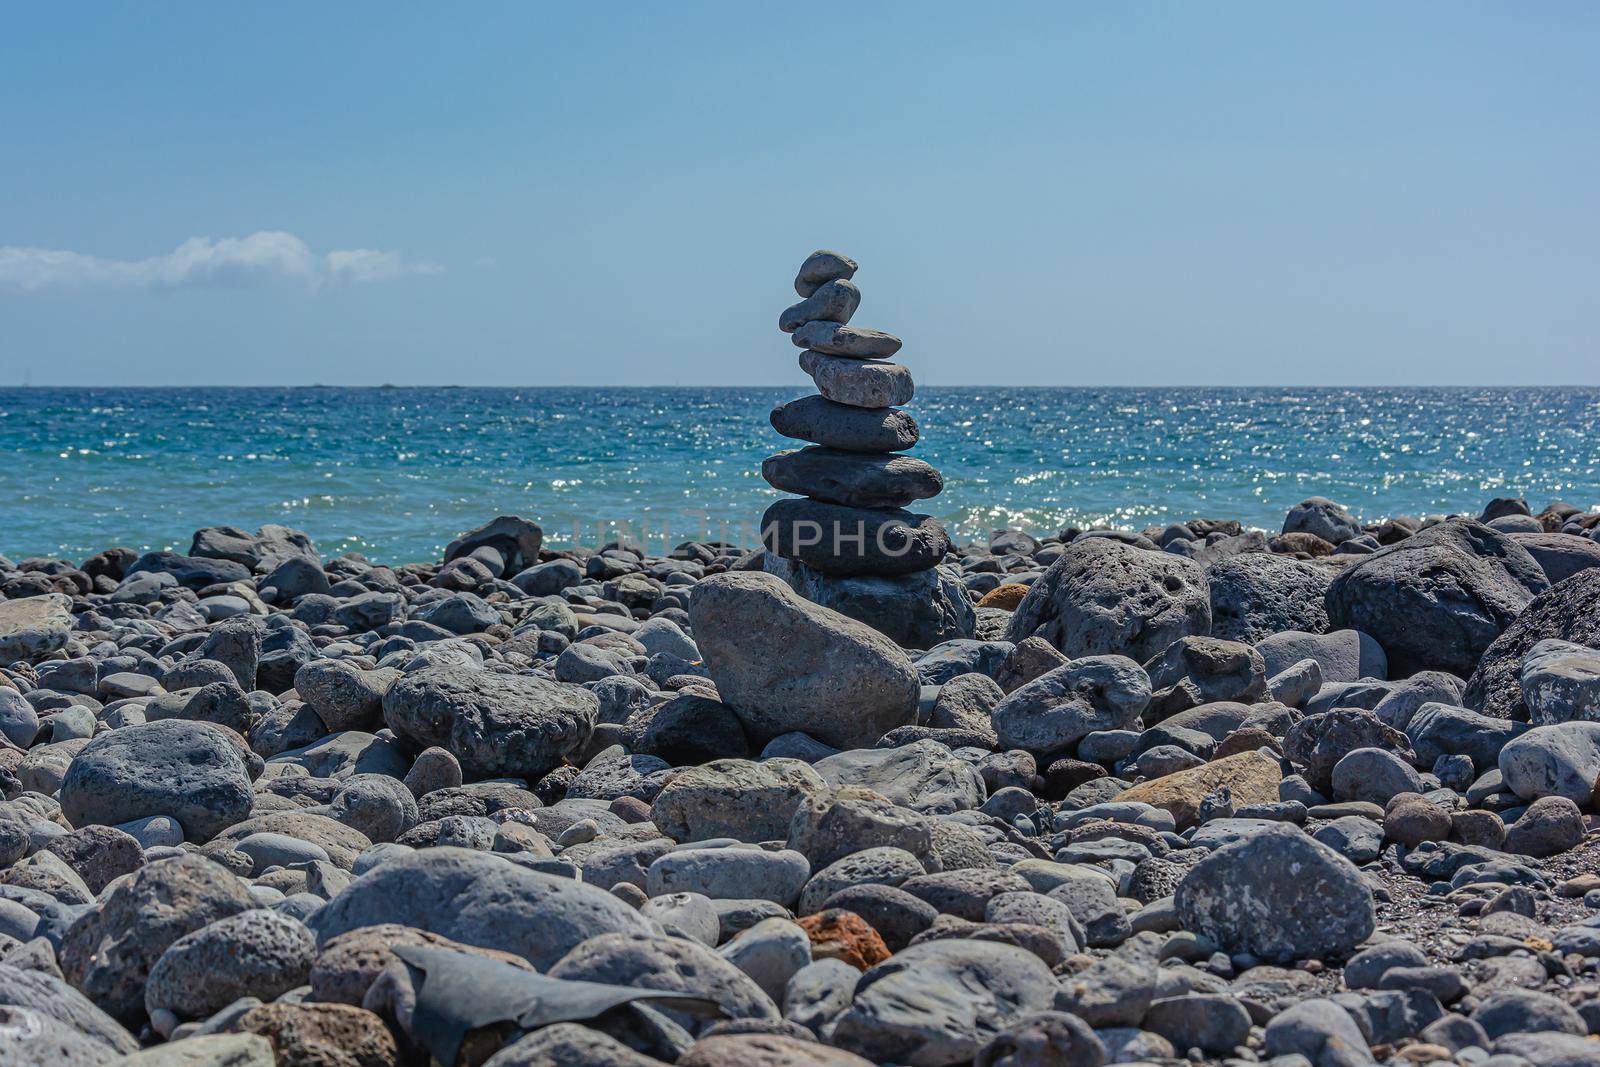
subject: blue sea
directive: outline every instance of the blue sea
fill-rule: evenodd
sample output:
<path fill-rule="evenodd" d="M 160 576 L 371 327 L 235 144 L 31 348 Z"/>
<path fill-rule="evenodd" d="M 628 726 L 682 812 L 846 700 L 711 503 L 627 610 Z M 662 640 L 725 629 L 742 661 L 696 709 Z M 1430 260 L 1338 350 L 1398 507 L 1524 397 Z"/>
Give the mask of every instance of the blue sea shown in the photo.
<path fill-rule="evenodd" d="M 773 404 L 796 396 L 795 388 L 338 388 L 62 389 L 0 389 L 0 554 L 84 557 L 109 546 L 186 549 L 191 531 L 205 525 L 283 523 L 307 531 L 327 556 L 353 550 L 389 564 L 437 558 L 451 537 L 500 513 L 539 520 L 553 544 L 596 543 L 619 531 L 644 540 L 652 550 L 693 536 L 753 541 L 760 512 L 778 495 L 758 477 L 761 458 L 796 443 L 777 436 L 766 419 Z M 1537 507 L 1557 496 L 1581 507 L 1600 506 L 1600 389 L 930 388 L 911 405 L 924 435 L 914 454 L 942 469 L 946 491 L 925 505 L 965 539 L 1006 525 L 1048 533 L 1068 524 L 1132 527 L 1194 517 L 1229 517 L 1276 530 L 1289 506 L 1309 495 L 1332 496 L 1363 517 L 1477 510 L 1492 496 L 1524 495 Z"/>

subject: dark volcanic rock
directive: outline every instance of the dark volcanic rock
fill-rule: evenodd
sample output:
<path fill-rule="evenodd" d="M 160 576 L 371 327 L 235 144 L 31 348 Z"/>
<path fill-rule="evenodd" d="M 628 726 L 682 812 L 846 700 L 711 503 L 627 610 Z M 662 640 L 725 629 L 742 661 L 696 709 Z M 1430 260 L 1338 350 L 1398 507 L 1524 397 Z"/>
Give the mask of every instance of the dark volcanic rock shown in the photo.
<path fill-rule="evenodd" d="M 814 446 L 806 448 L 781 452 L 767 458 L 762 465 L 763 478 L 777 489 L 848 507 L 869 508 L 900 508 L 920 499 L 936 496 L 942 491 L 943 483 L 938 471 L 924 461 L 907 456 L 888 454 L 874 455 Z"/>
<path fill-rule="evenodd" d="M 909 413 L 897 408 L 863 408 L 837 403 L 815 394 L 777 405 L 771 412 L 770 421 L 775 430 L 782 435 L 849 452 L 880 453 L 904 451 L 914 446 L 919 438 L 919 426 Z"/>
<path fill-rule="evenodd" d="M 1468 681 L 1463 701 L 1467 706 L 1497 717 L 1526 720 L 1528 716 L 1519 677 L 1524 658 L 1539 641 L 1553 638 L 1600 649 L 1600 569 L 1588 569 L 1562 581 L 1536 597 L 1523 613 L 1488 647 Z"/>
<path fill-rule="evenodd" d="M 1403 676 L 1424 669 L 1441 669 L 1464 675 L 1472 671 L 1487 648 L 1548 584 L 1543 571 L 1525 549 L 1509 537 L 1472 520 L 1452 519 L 1438 524 L 1368 556 L 1342 571 L 1330 586 L 1326 599 L 1331 626 L 1356 628 L 1374 636 L 1383 646 L 1396 673 Z"/>
<path fill-rule="evenodd" d="M 165 815 L 178 819 L 188 839 L 201 842 L 249 816 L 252 800 L 251 782 L 243 756 L 243 742 L 229 739 L 226 729 L 210 724 L 172 719 L 125 727 L 103 733 L 89 742 L 70 764 L 60 790 L 63 815 L 75 826 L 98 824 L 113 825 L 148 816 Z"/>
<path fill-rule="evenodd" d="M 1208 633 L 1211 622 L 1210 598 L 1204 571 L 1193 562 L 1168 553 L 1134 548 L 1111 538 L 1087 537 L 1075 540 L 1031 587 L 1013 614 L 1006 637 L 1014 642 L 1039 635 L 1070 657 L 1119 653 L 1143 663 L 1161 652 L 1182 636 Z"/>
<path fill-rule="evenodd" d="M 823 574 L 799 562 L 766 552 L 763 568 L 783 579 L 804 598 L 871 626 L 905 648 L 930 648 L 945 641 L 969 638 L 975 630 L 975 613 L 971 601 L 953 568 L 937 567 L 900 576 L 838 576 Z"/>
<path fill-rule="evenodd" d="M 928 569 L 941 561 L 949 547 L 949 538 L 942 526 L 929 516 L 902 511 L 853 508 L 801 498 L 780 500 L 771 505 L 762 517 L 762 536 L 768 550 L 830 575 L 900 575 Z"/>
<path fill-rule="evenodd" d="M 1211 636 L 1253 644 L 1278 632 L 1295 630 L 1319 634 L 1329 629 L 1324 596 L 1335 572 L 1326 567 L 1267 552 L 1247 552 L 1217 560 L 1207 568 L 1212 615 Z"/>

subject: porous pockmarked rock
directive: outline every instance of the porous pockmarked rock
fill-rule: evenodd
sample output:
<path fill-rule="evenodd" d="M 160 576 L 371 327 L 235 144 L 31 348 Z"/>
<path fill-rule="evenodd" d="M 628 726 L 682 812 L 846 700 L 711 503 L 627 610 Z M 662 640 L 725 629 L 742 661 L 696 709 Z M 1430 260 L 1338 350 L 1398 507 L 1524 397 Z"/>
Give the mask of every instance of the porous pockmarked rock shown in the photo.
<path fill-rule="evenodd" d="M 125 1024 L 135 1024 L 144 1014 L 146 982 L 156 961 L 178 939 L 211 923 L 258 906 L 245 883 L 211 860 L 193 854 L 149 863 L 113 889 L 103 902 L 71 925 L 58 952 L 64 976 L 106 1012 Z"/>
<path fill-rule="evenodd" d="M 1148 551 L 1106 537 L 1081 537 L 1071 543 L 1027 593 L 1012 615 L 1006 637 L 1013 643 L 1038 635 L 1071 658 L 1116 653 L 1144 663 L 1183 636 L 1208 633 L 1211 622 L 1209 591 L 1204 571 L 1191 561 L 1169 553 Z"/>
<path fill-rule="evenodd" d="M 76 827 L 98 824 L 114 825 L 145 817 L 165 815 L 177 819 L 189 840 L 201 842 L 249 816 L 252 802 L 252 784 L 241 752 L 242 741 L 229 739 L 225 728 L 206 723 L 172 719 L 122 727 L 94 737 L 73 760 L 59 789 L 63 814 Z"/>
<path fill-rule="evenodd" d="M 690 602 L 690 615 L 696 639 L 718 692 L 755 737 L 768 738 L 796 730 L 838 747 L 869 746 L 890 729 L 913 722 L 920 686 L 912 661 L 889 639 L 861 623 L 804 600 L 776 576 L 754 572 L 728 572 L 703 579 Z"/>
<path fill-rule="evenodd" d="M 1401 676 L 1423 669 L 1438 669 L 1465 675 L 1471 672 L 1490 645 L 1549 583 L 1534 559 L 1511 538 L 1476 521 L 1451 518 L 1367 556 L 1342 571 L 1329 586 L 1326 601 L 1331 626 L 1355 628 L 1378 637 L 1393 667 Z"/>
<path fill-rule="evenodd" d="M 1374 894 L 1351 862 L 1291 825 L 1265 827 L 1242 839 L 1222 847 L 1195 866 L 1178 886 L 1174 902 L 1183 929 L 1205 936 L 1229 953 L 1247 953 L 1272 963 L 1343 956 L 1371 935 L 1375 926 Z"/>

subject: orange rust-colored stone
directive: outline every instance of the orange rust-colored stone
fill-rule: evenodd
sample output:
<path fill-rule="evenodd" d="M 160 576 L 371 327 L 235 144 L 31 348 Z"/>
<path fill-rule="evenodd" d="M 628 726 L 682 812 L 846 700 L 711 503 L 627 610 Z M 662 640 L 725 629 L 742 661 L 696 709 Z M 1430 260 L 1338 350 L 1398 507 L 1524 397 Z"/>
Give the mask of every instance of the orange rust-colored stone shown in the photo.
<path fill-rule="evenodd" d="M 891 954 L 878 932 L 864 919 L 856 913 L 843 909 L 830 909 L 798 919 L 799 924 L 811 940 L 813 961 L 828 958 L 838 959 L 859 970 L 863 971 L 889 958 Z"/>
<path fill-rule="evenodd" d="M 978 603 L 978 607 L 993 608 L 1010 611 L 1014 611 L 1028 591 L 1028 586 L 1018 583 L 1007 583 L 999 586 L 984 595 Z"/>

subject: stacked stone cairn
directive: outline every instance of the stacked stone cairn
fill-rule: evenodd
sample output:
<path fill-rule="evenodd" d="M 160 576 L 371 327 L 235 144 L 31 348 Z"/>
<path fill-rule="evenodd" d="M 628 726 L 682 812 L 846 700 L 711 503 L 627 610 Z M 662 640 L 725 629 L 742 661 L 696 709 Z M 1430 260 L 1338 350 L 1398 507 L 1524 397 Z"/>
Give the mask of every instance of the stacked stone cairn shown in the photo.
<path fill-rule="evenodd" d="M 939 471 L 926 462 L 903 454 L 917 443 L 920 430 L 914 418 L 900 407 L 912 398 L 915 386 L 906 367 L 891 361 L 903 342 L 888 333 L 849 325 L 862 297 L 852 278 L 859 265 L 852 259 L 831 251 L 816 251 L 803 262 L 794 284 L 802 300 L 783 311 L 778 325 L 802 351 L 798 363 L 816 382 L 818 393 L 778 405 L 771 414 L 772 425 L 782 435 L 811 443 L 806 447 L 779 452 L 762 463 L 763 478 L 776 489 L 799 495 L 773 503 L 762 518 L 763 539 L 769 551 L 769 566 L 805 595 L 918 644 L 917 638 L 945 639 L 963 628 L 960 610 L 923 610 L 942 597 L 939 578 L 933 571 L 951 547 L 944 527 L 930 516 L 905 510 L 912 503 L 938 495 L 944 486 Z M 888 579 L 890 584 L 862 585 L 861 578 Z M 923 625 L 912 623 L 910 615 L 924 615 Z"/>

